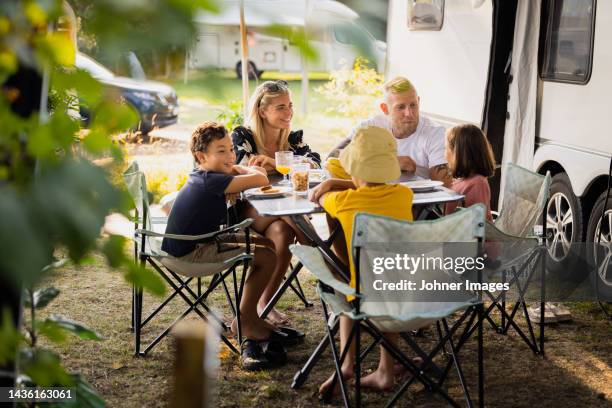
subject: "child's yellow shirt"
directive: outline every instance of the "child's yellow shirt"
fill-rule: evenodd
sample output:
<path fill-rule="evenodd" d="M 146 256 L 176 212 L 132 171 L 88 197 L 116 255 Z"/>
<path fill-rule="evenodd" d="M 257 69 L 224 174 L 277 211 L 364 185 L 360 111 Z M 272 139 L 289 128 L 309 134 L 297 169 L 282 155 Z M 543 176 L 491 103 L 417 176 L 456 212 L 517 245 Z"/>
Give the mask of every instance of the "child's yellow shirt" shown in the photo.
<path fill-rule="evenodd" d="M 355 288 L 355 270 L 352 258 L 351 242 L 353 231 L 353 222 L 356 213 L 362 212 L 385 216 L 406 221 L 413 221 L 412 209 L 413 193 L 409 187 L 396 184 L 363 187 L 337 192 L 328 193 L 324 198 L 323 207 L 330 216 L 339 220 L 344 232 L 350 261 L 351 286 Z"/>

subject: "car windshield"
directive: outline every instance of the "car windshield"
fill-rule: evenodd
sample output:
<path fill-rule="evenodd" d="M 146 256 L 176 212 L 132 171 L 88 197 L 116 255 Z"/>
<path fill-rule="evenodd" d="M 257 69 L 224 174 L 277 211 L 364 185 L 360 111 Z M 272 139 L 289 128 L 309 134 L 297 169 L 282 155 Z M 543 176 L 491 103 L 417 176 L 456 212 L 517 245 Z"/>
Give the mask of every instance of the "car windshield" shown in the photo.
<path fill-rule="evenodd" d="M 113 73 L 105 67 L 91 58 L 81 53 L 77 53 L 76 58 L 76 64 L 77 68 L 82 69 L 90 73 L 94 78 L 99 79 L 110 79 L 114 77 Z"/>

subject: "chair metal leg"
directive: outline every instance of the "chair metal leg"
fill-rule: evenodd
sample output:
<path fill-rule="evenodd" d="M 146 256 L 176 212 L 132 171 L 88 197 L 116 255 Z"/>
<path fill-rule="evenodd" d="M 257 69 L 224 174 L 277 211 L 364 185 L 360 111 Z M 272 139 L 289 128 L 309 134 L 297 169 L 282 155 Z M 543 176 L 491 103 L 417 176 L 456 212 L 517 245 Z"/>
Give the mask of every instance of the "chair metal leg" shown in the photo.
<path fill-rule="evenodd" d="M 408 382 L 412 383 L 416 378 L 420 382 L 427 388 L 435 392 L 441 396 L 452 406 L 458 408 L 459 406 L 437 383 L 425 375 L 423 371 L 425 366 L 418 367 L 409 359 L 375 327 L 370 321 L 365 321 L 365 324 L 380 337 L 382 345 L 386 350 L 408 370 L 413 373 L 413 377 Z M 386 406 L 390 406 L 402 395 L 399 391 Z M 407 388 L 407 386 L 402 386 L 401 388 L 402 394 Z M 441 348 L 440 344 L 437 348 L 438 352 Z"/>
<path fill-rule="evenodd" d="M 338 351 L 336 347 L 333 333 L 326 321 L 325 325 L 327 334 L 327 338 L 329 342 L 333 358 L 337 377 L 340 382 L 341 394 L 346 408 L 350 408 L 350 405 L 347 392 L 346 387 L 342 373 L 341 366 L 342 362 L 338 356 Z M 321 302 L 323 309 L 323 316 L 328 316 L 328 312 L 327 307 L 322 299 Z M 335 382 L 332 382 L 330 389 L 331 392 L 335 386 Z M 343 354 L 344 354 L 351 348 L 347 346 L 346 350 L 342 350 Z"/>
<path fill-rule="evenodd" d="M 131 306 L 131 317 L 130 330 L 133 334 L 134 330 L 134 326 L 135 306 L 135 300 L 136 290 L 134 285 L 132 285 L 132 289 Z"/>
<path fill-rule="evenodd" d="M 145 350 L 140 355 L 145 355 L 163 339 L 171 330 L 175 325 L 186 317 L 191 311 L 195 311 L 198 303 L 201 302 L 202 298 L 197 298 L 193 303 L 189 302 L 189 307 L 179 316 L 162 332 L 150 343 L 146 346 Z M 232 352 L 239 354 L 238 350 L 235 347 L 222 333 L 220 336 L 221 340 L 225 343 Z M 203 319 L 208 322 L 208 319 L 203 315 Z"/>
<path fill-rule="evenodd" d="M 506 321 L 505 313 L 504 315 L 502 312 L 501 319 L 501 330 L 498 329 L 498 333 L 501 334 L 507 334 Z M 502 296 L 501 306 L 503 310 L 506 310 L 506 293 L 507 292 L 503 291 Z M 505 268 L 502 272 L 502 284 L 506 284 L 506 271 Z"/>
<path fill-rule="evenodd" d="M 234 305 L 234 302 L 233 302 L 228 289 L 225 279 L 222 279 L 221 282 L 225 292 L 226 298 L 230 306 L 230 308 L 234 317 L 236 317 L 237 313 L 238 305 Z M 232 268 L 232 272 L 234 280 L 234 287 L 235 285 L 236 280 L 235 268 Z M 235 288 L 237 291 L 236 286 Z"/>
<path fill-rule="evenodd" d="M 319 360 L 329 343 L 327 336 L 326 334 L 321 340 L 304 365 L 300 370 L 295 373 L 291 388 L 294 389 L 298 389 L 304 384 L 308 377 L 311 371 Z M 330 329 L 333 337 L 335 336 L 339 328 L 339 322 L 337 318 L 336 318 Z"/>
<path fill-rule="evenodd" d="M 483 326 L 484 322 L 483 320 L 484 304 L 480 303 L 477 307 L 478 313 L 478 353 L 478 385 L 479 407 L 484 408 L 484 363 L 483 340 Z"/>
<path fill-rule="evenodd" d="M 297 290 L 300 294 L 298 295 L 303 302 L 305 307 L 313 307 L 314 305 L 312 302 L 308 301 L 308 300 L 304 291 L 303 290 L 299 277 L 296 277 L 295 281 L 296 287 L 297 285 Z"/>
<path fill-rule="evenodd" d="M 142 301 L 143 297 L 142 288 L 135 288 L 134 306 L 134 328 L 135 350 L 135 356 L 140 356 L 141 354 L 140 350 L 141 342 L 141 332 L 142 324 L 141 326 L 142 310 Z"/>
<path fill-rule="evenodd" d="M 357 320 L 354 322 L 355 338 L 356 345 L 355 348 L 355 362 L 354 366 L 355 376 L 355 404 L 357 408 L 361 408 L 361 387 L 360 383 L 361 375 L 361 355 L 360 351 L 361 345 L 361 322 Z M 347 348 L 350 348 L 350 343 L 347 343 Z"/>
<path fill-rule="evenodd" d="M 235 267 L 232 268 L 233 284 L 234 292 L 236 304 L 235 313 L 234 313 L 236 320 L 237 328 L 238 344 L 241 348 L 242 342 L 242 333 L 241 326 L 240 309 L 238 293 L 239 293 L 238 288 L 236 269 Z M 229 293 L 228 296 L 229 298 Z"/>
<path fill-rule="evenodd" d="M 539 337 L 540 344 L 539 347 L 539 354 L 543 357 L 545 357 L 544 343 L 545 339 L 545 333 L 544 335 L 545 327 L 544 314 L 545 310 L 546 296 L 545 277 L 546 267 L 547 249 L 544 243 L 543 246 L 540 250 L 542 252 L 541 257 L 541 282 L 540 305 L 540 319 L 539 330 L 540 328 Z"/>
<path fill-rule="evenodd" d="M 473 404 L 470 397 L 468 388 L 466 384 L 465 377 L 459 360 L 458 351 L 455 347 L 452 337 L 453 336 L 449 336 L 447 340 L 449 344 L 451 359 L 453 360 L 457 373 L 466 401 L 468 407 L 472 408 Z M 448 325 L 446 319 L 442 319 L 442 324 L 444 329 L 445 335 L 450 333 Z"/>
<path fill-rule="evenodd" d="M 173 299 L 179 294 L 176 290 L 161 303 L 157 306 L 157 308 L 153 311 L 143 320 L 141 324 L 141 328 L 145 326 L 150 321 Z M 191 278 L 183 282 L 179 288 L 180 290 L 191 281 Z"/>

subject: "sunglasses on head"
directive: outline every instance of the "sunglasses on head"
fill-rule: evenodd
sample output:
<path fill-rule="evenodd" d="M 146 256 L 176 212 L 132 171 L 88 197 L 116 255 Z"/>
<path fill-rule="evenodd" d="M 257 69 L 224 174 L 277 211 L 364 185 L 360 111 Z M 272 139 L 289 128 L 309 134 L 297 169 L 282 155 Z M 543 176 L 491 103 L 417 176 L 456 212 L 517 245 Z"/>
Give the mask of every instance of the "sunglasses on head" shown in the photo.
<path fill-rule="evenodd" d="M 273 81 L 267 81 L 262 84 L 263 87 L 268 91 L 273 92 L 277 92 L 286 91 L 288 88 L 288 84 L 286 81 L 282 80 L 277 80 Z"/>

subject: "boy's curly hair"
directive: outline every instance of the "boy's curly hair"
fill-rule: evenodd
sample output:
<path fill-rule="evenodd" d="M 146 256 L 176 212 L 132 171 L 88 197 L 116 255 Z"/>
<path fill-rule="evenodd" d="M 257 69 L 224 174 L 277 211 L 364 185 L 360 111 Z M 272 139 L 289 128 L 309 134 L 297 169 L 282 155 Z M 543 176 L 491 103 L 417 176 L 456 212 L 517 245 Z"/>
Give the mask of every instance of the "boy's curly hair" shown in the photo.
<path fill-rule="evenodd" d="M 212 141 L 222 139 L 227 136 L 228 132 L 224 126 L 215 122 L 207 121 L 199 125 L 192 134 L 190 144 L 190 149 L 195 160 L 199 165 L 199 161 L 196 155 L 196 152 L 205 152 Z"/>

